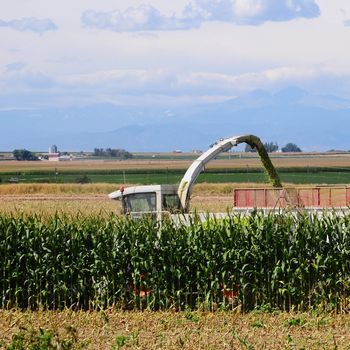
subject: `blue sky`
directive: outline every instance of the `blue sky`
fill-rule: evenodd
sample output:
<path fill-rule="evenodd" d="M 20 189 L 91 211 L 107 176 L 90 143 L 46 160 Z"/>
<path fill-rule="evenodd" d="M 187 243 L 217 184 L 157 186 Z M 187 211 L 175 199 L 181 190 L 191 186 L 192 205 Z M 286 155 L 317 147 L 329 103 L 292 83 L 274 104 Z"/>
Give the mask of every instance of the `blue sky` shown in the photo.
<path fill-rule="evenodd" d="M 136 1 L 102 0 L 50 0 L 4 0 L 0 16 L 0 109 L 82 106 L 92 103 L 102 103 L 144 105 L 161 104 L 165 105 L 222 101 L 256 89 L 262 89 L 274 92 L 289 86 L 297 86 L 316 94 L 333 94 L 350 99 L 350 0 L 179 0 L 170 2 L 163 0 Z"/>

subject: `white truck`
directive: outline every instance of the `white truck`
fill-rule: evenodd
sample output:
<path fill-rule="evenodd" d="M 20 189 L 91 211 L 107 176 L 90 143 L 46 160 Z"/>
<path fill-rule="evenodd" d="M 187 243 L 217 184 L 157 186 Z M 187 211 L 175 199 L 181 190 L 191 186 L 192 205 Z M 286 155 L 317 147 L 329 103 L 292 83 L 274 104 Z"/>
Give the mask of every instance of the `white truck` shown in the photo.
<path fill-rule="evenodd" d="M 241 143 L 246 143 L 257 150 L 260 156 L 262 163 L 268 174 L 271 182 L 274 187 L 282 187 L 281 182 L 264 146 L 259 138 L 253 135 L 242 135 L 220 140 L 213 146 L 193 162 L 186 172 L 179 185 L 157 185 L 137 186 L 124 188 L 122 187 L 118 190 L 109 194 L 109 198 L 121 201 L 122 210 L 125 215 L 130 215 L 133 217 L 138 217 L 147 214 L 156 214 L 158 219 L 165 213 L 189 213 L 189 205 L 192 188 L 197 178 L 209 161 L 218 156 L 221 152 L 225 152 Z"/>

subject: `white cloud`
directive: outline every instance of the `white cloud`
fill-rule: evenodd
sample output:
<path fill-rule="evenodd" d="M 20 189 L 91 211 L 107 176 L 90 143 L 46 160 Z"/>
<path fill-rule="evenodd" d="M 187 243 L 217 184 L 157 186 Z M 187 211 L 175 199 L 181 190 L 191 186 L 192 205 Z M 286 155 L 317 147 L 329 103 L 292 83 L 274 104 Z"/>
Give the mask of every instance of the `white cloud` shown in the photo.
<path fill-rule="evenodd" d="M 37 33 L 43 33 L 47 31 L 53 31 L 58 29 L 55 23 L 49 19 L 48 18 L 40 19 L 33 17 L 28 17 L 26 18 L 16 19 L 7 21 L 3 20 L 0 20 L 0 27 L 6 27 L 19 31 L 31 31 Z"/>
<path fill-rule="evenodd" d="M 314 0 L 219 0 L 215 1 L 207 0 L 194 0 L 197 6 L 208 13 L 206 17 L 207 20 L 218 20 L 232 22 L 238 24 L 258 25 L 270 21 L 286 21 L 297 18 L 309 18 L 318 17 L 320 14 L 320 9 Z"/>
<path fill-rule="evenodd" d="M 36 93 L 37 104 L 44 103 L 49 93 L 59 106 L 61 102 L 113 100 L 118 96 L 124 101 L 147 99 L 157 102 L 156 96 L 162 95 L 169 101 L 177 101 L 182 96 L 212 96 L 233 96 L 241 91 L 260 88 L 274 90 L 290 85 L 296 85 L 311 91 L 334 93 L 344 92 L 342 96 L 350 96 L 349 62 L 350 54 L 346 44 L 349 32 L 342 22 L 349 18 L 350 8 L 349 0 L 337 0 L 333 3 L 328 0 L 305 1 L 269 0 L 178 0 L 174 2 L 165 2 L 161 0 L 76 0 L 70 3 L 66 0 L 48 6 L 47 0 L 12 0 L 2 11 L 0 17 L 7 20 L 15 18 L 50 18 L 60 29 L 49 35 L 32 35 L 0 27 L 0 95 L 6 91 L 12 93 L 14 102 L 23 90 L 29 95 Z M 93 9 L 88 26 L 107 30 L 86 30 L 81 26 L 80 15 L 88 8 Z M 194 28 L 209 22 L 198 30 L 185 31 L 160 29 Z M 314 20 L 306 20 L 320 12 L 320 16 Z M 148 2 L 152 5 L 139 6 L 142 1 Z M 284 19 L 297 17 L 302 19 L 290 21 Z M 117 36 L 113 30 L 126 32 Z M 332 71 L 325 72 L 325 65 Z M 263 23 L 261 26 L 249 25 Z M 119 9 L 111 12 L 114 7 Z"/>
<path fill-rule="evenodd" d="M 336 77 L 336 74 L 326 69 L 317 69 L 310 67 L 276 67 L 278 68 L 236 75 L 230 74 L 203 72 L 177 72 L 165 69 L 111 70 L 98 71 L 94 73 L 69 75 L 55 79 L 55 84 L 69 91 L 71 89 L 94 93 L 98 91 L 112 96 L 114 93 L 123 94 L 139 95 L 146 94 L 160 94 L 174 96 L 183 94 L 192 95 L 225 95 L 229 96 L 238 92 L 248 90 L 253 90 L 258 88 L 269 89 L 279 88 L 285 86 L 305 83 L 326 77 Z"/>
<path fill-rule="evenodd" d="M 55 83 L 53 78 L 43 72 L 30 70 L 31 69 L 25 69 L 25 64 L 19 62 L 15 62 L 15 63 L 7 65 L 7 69 L 0 77 L 0 86 L 3 93 L 15 93 L 23 91 L 32 92 L 39 89 L 46 89 L 54 87 Z"/>
<path fill-rule="evenodd" d="M 259 16 L 263 9 L 263 5 L 261 1 L 253 0 L 237 0 L 232 4 L 233 6 L 233 13 L 239 18 L 249 18 Z"/>
<path fill-rule="evenodd" d="M 118 32 L 137 31 L 166 30 L 176 30 L 196 28 L 200 26 L 203 22 L 212 21 L 217 21 L 230 22 L 238 24 L 258 25 L 268 21 L 285 21 L 301 17 L 310 18 L 319 16 L 320 12 L 318 5 L 312 0 L 218 0 L 214 1 L 210 0 L 196 0 L 186 5 L 180 16 L 173 15 L 169 16 L 163 14 L 156 8 L 151 5 L 144 4 L 137 7 L 129 7 L 124 11 L 116 10 L 108 12 L 101 12 L 90 10 L 83 12 L 81 18 L 82 24 L 87 27 L 110 30 Z"/>
<path fill-rule="evenodd" d="M 156 8 L 150 5 L 141 5 L 138 7 L 130 7 L 125 11 L 123 12 L 116 10 L 109 12 L 99 12 L 92 10 L 84 11 L 81 17 L 81 21 L 85 27 L 91 27 L 101 29 L 106 29 L 118 32 L 131 31 L 160 30 L 172 30 L 187 29 L 200 26 L 199 25 L 196 20 L 189 20 L 185 18 L 178 18 L 174 16 L 169 17 L 161 14 Z"/>
<path fill-rule="evenodd" d="M 103 70 L 85 74 L 68 74 L 58 77 L 43 71 L 36 71 L 23 66 L 18 70 L 8 70 L 0 74 L 0 99 L 4 108 L 13 106 L 13 101 L 17 101 L 18 105 L 23 107 L 58 106 L 70 104 L 89 104 L 107 102 L 122 104 L 160 104 L 165 102 L 169 104 L 204 102 L 216 101 L 230 98 L 255 89 L 262 89 L 272 92 L 290 86 L 296 86 L 307 89 L 312 92 L 333 94 L 346 92 L 350 87 L 339 83 L 346 81 L 350 82 L 350 70 L 340 75 L 328 68 L 300 67 L 289 67 L 285 66 L 242 74 L 235 74 L 215 73 L 203 71 L 174 71 L 167 69 L 121 69 Z"/>

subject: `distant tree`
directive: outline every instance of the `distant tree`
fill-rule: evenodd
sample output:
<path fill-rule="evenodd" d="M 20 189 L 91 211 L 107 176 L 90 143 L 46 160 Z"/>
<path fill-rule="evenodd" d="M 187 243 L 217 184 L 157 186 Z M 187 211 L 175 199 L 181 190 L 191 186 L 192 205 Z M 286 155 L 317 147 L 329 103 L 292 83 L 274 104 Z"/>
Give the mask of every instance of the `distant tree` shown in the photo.
<path fill-rule="evenodd" d="M 93 156 L 102 157 L 110 157 L 122 159 L 128 159 L 133 157 L 133 155 L 129 152 L 123 149 L 113 149 L 109 148 L 105 149 L 101 148 L 95 148 L 93 154 Z"/>
<path fill-rule="evenodd" d="M 276 152 L 279 148 L 278 144 L 273 142 L 267 142 L 263 144 L 267 152 L 271 153 L 272 152 Z M 252 147 L 248 144 L 246 144 L 245 148 L 245 152 L 256 152 L 257 150 L 253 147 Z"/>
<path fill-rule="evenodd" d="M 93 155 L 96 156 L 103 156 L 104 151 L 103 148 L 94 148 L 94 150 Z"/>
<path fill-rule="evenodd" d="M 279 148 L 278 144 L 273 142 L 268 142 L 264 143 L 264 146 L 267 152 L 271 153 L 272 152 L 276 152 Z"/>
<path fill-rule="evenodd" d="M 302 152 L 302 151 L 296 144 L 292 143 L 288 143 L 283 147 L 281 148 L 282 152 Z"/>
<path fill-rule="evenodd" d="M 33 153 L 25 149 L 16 149 L 13 151 L 13 155 L 16 160 L 23 161 L 25 160 L 30 161 L 38 160 L 38 157 Z"/>
<path fill-rule="evenodd" d="M 345 153 L 349 151 L 344 150 L 334 149 L 330 149 L 330 150 L 325 151 L 328 153 Z"/>

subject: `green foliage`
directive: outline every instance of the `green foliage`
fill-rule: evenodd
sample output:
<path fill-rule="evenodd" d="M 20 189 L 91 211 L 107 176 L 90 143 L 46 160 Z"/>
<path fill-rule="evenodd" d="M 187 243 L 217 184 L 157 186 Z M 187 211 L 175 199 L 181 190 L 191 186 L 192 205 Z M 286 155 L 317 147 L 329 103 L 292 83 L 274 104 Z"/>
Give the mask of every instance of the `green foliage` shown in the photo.
<path fill-rule="evenodd" d="M 256 149 L 260 157 L 261 162 L 266 172 L 267 177 L 268 176 L 269 180 L 273 187 L 282 187 L 281 181 L 278 174 L 271 161 L 269 157 L 266 149 L 264 145 L 259 138 L 253 135 L 246 135 L 239 138 L 239 142 L 245 142 L 251 146 L 252 147 Z"/>
<path fill-rule="evenodd" d="M 82 170 L 68 169 L 64 169 L 56 176 L 54 171 L 50 170 L 29 170 L 24 173 L 16 171 L 1 172 L 0 175 L 4 183 L 9 182 L 9 178 L 16 179 L 22 183 L 75 183 L 78 177 L 82 176 L 82 172 L 90 179 L 92 183 L 124 183 L 124 179 L 126 183 L 139 184 L 164 184 L 179 183 L 184 174 L 184 170 L 178 169 L 130 169 L 125 171 L 116 169 L 86 169 Z M 335 167 L 290 167 L 288 168 L 280 168 L 278 172 L 283 182 L 305 184 L 342 184 L 350 182 L 350 168 L 346 167 L 339 168 Z M 207 182 L 208 183 L 257 182 L 261 183 L 266 182 L 266 177 L 262 168 L 226 169 L 222 169 L 208 168 L 205 172 L 200 174 L 196 182 L 199 183 Z"/>
<path fill-rule="evenodd" d="M 296 318 L 292 318 L 286 321 L 286 325 L 289 326 L 303 326 L 306 322 L 307 321 L 303 318 L 298 317 Z"/>
<path fill-rule="evenodd" d="M 275 152 L 279 149 L 279 147 L 277 143 L 275 142 L 268 142 L 264 143 L 264 146 L 266 150 L 268 153 Z"/>
<path fill-rule="evenodd" d="M 110 157 L 124 159 L 129 159 L 133 158 L 133 154 L 123 149 L 113 149 L 109 148 L 105 149 L 101 148 L 95 148 L 93 154 L 93 156 L 100 157 Z"/>
<path fill-rule="evenodd" d="M 126 343 L 128 338 L 126 336 L 120 335 L 121 336 L 117 336 L 115 340 L 115 344 L 112 349 L 114 350 L 122 348 Z"/>
<path fill-rule="evenodd" d="M 76 329 L 69 327 L 66 331 L 66 336 L 64 337 L 60 336 L 54 332 L 50 330 L 41 329 L 37 330 L 32 329 L 28 330 L 24 329 L 13 335 L 11 343 L 5 348 L 8 350 L 68 350 L 81 349 L 84 344 L 79 344 L 76 333 Z"/>
<path fill-rule="evenodd" d="M 57 216 L 45 219 L 37 215 L 31 216 L 8 214 L 0 216 L 0 308 L 60 309 L 67 307 L 75 309 L 102 309 L 113 306 L 125 309 L 175 309 L 179 310 L 233 308 L 240 304 L 243 311 L 262 308 L 303 311 L 308 309 L 346 311 L 348 307 L 346 303 L 350 295 L 350 216 L 325 215 L 319 218 L 315 215 L 282 213 L 264 215 L 258 213 L 247 217 L 235 216 L 219 220 L 212 220 L 202 223 L 194 218 L 189 226 L 164 221 L 160 224 L 150 219 L 133 221 L 112 216 L 71 217 Z M 194 320 L 196 315 L 189 312 L 188 318 Z"/>
<path fill-rule="evenodd" d="M 35 154 L 25 149 L 16 149 L 13 151 L 13 155 L 16 160 L 25 161 L 23 160 L 30 161 L 38 160 L 38 159 Z"/>
<path fill-rule="evenodd" d="M 270 153 L 275 152 L 280 148 L 276 142 L 265 142 L 263 145 L 266 150 L 266 152 Z M 257 149 L 248 144 L 246 144 L 245 148 L 245 152 L 257 152 Z"/>
<path fill-rule="evenodd" d="M 257 320 L 256 320 L 251 323 L 251 327 L 256 328 L 260 328 L 264 327 L 263 323 L 261 322 L 263 321 Z"/>
<path fill-rule="evenodd" d="M 185 314 L 185 319 L 189 321 L 195 322 L 199 322 L 200 318 L 197 314 L 193 313 L 192 311 L 188 309 Z"/>
<path fill-rule="evenodd" d="M 302 151 L 296 144 L 292 143 L 288 143 L 283 147 L 281 148 L 282 152 L 302 152 Z"/>

